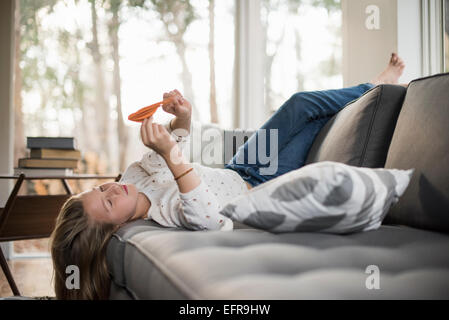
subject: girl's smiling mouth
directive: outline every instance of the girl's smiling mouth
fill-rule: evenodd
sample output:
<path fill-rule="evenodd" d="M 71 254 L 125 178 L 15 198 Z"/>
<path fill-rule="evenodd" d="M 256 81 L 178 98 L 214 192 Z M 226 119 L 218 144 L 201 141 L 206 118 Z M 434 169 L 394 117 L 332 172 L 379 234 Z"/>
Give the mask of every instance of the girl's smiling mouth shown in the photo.
<path fill-rule="evenodd" d="M 127 195 L 128 195 L 128 189 L 126 185 L 122 185 Z"/>

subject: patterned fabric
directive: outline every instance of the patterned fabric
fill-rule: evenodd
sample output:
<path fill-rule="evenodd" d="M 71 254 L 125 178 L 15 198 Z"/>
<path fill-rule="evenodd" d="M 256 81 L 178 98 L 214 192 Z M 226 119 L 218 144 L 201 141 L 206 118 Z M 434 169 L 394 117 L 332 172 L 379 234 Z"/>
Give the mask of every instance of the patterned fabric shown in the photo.
<path fill-rule="evenodd" d="M 237 198 L 226 205 L 220 213 L 232 219 L 256 228 L 268 230 L 275 233 L 280 232 L 321 232 L 342 234 L 378 229 L 383 219 L 392 205 L 396 203 L 407 187 L 414 170 L 376 169 L 355 167 L 335 162 L 326 161 L 312 164 L 296 169 L 252 189 L 248 193 Z"/>

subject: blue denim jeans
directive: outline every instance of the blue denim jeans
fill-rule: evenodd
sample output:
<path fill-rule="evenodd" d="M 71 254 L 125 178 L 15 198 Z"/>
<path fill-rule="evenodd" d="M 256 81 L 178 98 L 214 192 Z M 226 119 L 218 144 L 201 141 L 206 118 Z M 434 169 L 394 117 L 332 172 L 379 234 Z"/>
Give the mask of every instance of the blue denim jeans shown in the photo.
<path fill-rule="evenodd" d="M 361 85 L 341 89 L 331 90 L 302 92 L 296 93 L 279 108 L 262 127 L 253 134 L 244 145 L 240 146 L 235 155 L 225 167 L 234 170 L 246 181 L 250 183 L 253 187 L 286 173 L 304 166 L 309 150 L 320 130 L 328 121 L 332 117 L 352 101 L 358 98 L 375 85 L 366 83 Z M 277 141 L 277 152 L 271 153 L 276 147 L 271 144 Z"/>

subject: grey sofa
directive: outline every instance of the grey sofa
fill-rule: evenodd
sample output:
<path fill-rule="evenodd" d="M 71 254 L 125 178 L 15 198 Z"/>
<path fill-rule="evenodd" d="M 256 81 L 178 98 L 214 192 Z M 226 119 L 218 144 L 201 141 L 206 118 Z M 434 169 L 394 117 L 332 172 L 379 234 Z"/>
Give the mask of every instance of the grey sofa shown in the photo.
<path fill-rule="evenodd" d="M 449 73 L 415 80 L 406 89 L 400 86 L 386 85 L 375 87 L 329 120 L 316 138 L 307 158 L 307 163 L 326 160 L 337 161 L 359 166 L 416 169 L 407 191 L 389 212 L 383 224 L 378 230 L 347 235 L 336 235 L 320 233 L 293 233 L 275 234 L 236 223 L 232 232 L 205 231 L 195 232 L 163 227 L 151 221 L 136 221 L 128 224 L 115 233 L 108 246 L 107 257 L 112 280 L 110 299 L 362 299 L 449 299 Z M 224 132 L 224 149 L 231 148 L 232 154 L 250 132 L 236 130 Z M 370 286 L 370 276 L 378 275 L 378 288 Z"/>

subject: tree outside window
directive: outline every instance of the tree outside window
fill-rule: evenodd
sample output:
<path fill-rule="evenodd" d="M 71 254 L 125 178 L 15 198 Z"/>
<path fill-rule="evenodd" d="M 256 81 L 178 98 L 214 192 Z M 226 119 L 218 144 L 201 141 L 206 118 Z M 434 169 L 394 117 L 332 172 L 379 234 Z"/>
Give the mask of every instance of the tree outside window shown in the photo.
<path fill-rule="evenodd" d="M 123 171 L 129 163 L 139 158 L 145 148 L 139 148 L 139 126 L 127 120 L 128 115 L 140 108 L 161 100 L 163 93 L 178 88 L 194 106 L 193 117 L 196 121 L 217 123 L 230 128 L 232 119 L 232 89 L 234 54 L 234 1 L 116 0 L 17 0 L 16 51 L 15 87 L 16 125 L 15 161 L 25 155 L 25 136 L 75 136 L 87 162 L 80 171 L 91 173 L 114 172 Z M 155 116 L 156 121 L 165 121 L 171 117 L 160 110 Z"/>
<path fill-rule="evenodd" d="M 341 4 L 339 0 L 262 0 L 261 15 L 265 38 L 265 63 L 264 67 L 265 77 L 265 102 L 271 110 L 275 110 L 295 92 L 307 90 L 318 90 L 339 88 L 343 85 L 342 68 Z"/>

